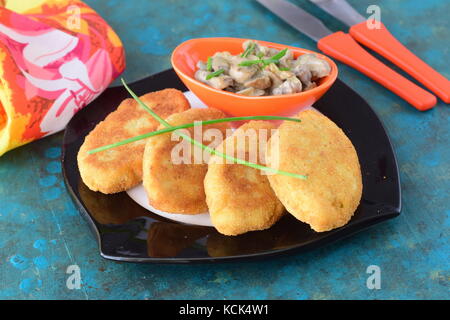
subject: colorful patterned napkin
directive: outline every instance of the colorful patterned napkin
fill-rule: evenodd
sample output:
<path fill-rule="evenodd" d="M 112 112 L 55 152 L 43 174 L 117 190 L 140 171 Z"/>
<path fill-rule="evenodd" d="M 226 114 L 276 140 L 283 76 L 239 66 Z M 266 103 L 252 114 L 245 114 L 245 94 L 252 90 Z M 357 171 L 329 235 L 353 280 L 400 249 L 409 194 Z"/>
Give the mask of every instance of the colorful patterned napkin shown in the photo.
<path fill-rule="evenodd" d="M 62 130 L 74 114 L 98 96 L 125 69 L 125 55 L 121 41 L 109 25 L 90 7 L 78 0 L 0 0 L 0 155 L 12 149 L 42 137 Z"/>

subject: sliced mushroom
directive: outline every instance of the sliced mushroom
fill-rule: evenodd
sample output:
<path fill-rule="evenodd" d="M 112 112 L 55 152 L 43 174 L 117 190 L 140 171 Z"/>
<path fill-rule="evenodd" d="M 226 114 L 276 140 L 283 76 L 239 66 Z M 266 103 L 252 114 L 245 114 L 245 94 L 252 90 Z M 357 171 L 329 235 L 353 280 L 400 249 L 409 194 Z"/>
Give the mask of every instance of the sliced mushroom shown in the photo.
<path fill-rule="evenodd" d="M 228 61 L 231 61 L 234 56 L 229 52 L 228 51 L 224 51 L 222 52 L 216 52 L 213 56 L 213 58 L 218 57 L 222 58 Z"/>
<path fill-rule="evenodd" d="M 331 72 L 331 68 L 327 61 L 324 60 L 319 58 L 314 54 L 304 54 L 300 56 L 299 56 L 297 60 L 296 59 L 296 64 L 304 66 L 308 68 L 314 80 L 315 79 L 321 78 L 327 76 Z"/>
<path fill-rule="evenodd" d="M 294 57 L 292 51 L 288 49 L 283 57 L 279 59 L 281 67 L 290 68 L 290 61 L 292 61 Z"/>
<path fill-rule="evenodd" d="M 285 80 L 295 75 L 294 74 L 294 73 L 290 71 L 281 71 L 277 66 L 275 63 L 271 63 L 265 68 L 267 69 L 278 76 L 281 80 Z"/>
<path fill-rule="evenodd" d="M 246 89 L 246 87 L 242 84 L 235 82 L 234 83 L 232 87 L 231 87 L 234 91 L 232 92 L 236 92 Z"/>
<path fill-rule="evenodd" d="M 222 75 L 215 77 L 212 78 L 208 80 L 205 78 L 211 73 L 203 70 L 199 70 L 195 73 L 194 77 L 198 80 L 213 87 L 221 90 L 233 85 L 234 81 L 233 80 L 230 76 L 226 75 Z"/>
<path fill-rule="evenodd" d="M 260 72 L 253 77 L 249 80 L 244 83 L 245 88 L 246 87 L 251 87 L 257 89 L 265 89 L 269 88 L 272 84 L 272 82 L 270 78 L 267 74 Z"/>
<path fill-rule="evenodd" d="M 306 66 L 299 64 L 292 68 L 292 72 L 299 78 L 304 86 L 309 86 L 307 85 L 311 84 L 312 79 L 312 75 L 310 71 Z"/>
<path fill-rule="evenodd" d="M 268 47 L 265 47 L 260 45 L 256 42 L 251 40 L 248 40 L 244 42 L 243 45 L 244 53 L 248 46 L 250 46 L 253 42 L 255 45 L 254 51 L 250 53 L 253 56 L 257 57 L 262 54 L 263 58 L 264 56 L 268 56 L 270 54 L 269 50 L 270 51 Z"/>
<path fill-rule="evenodd" d="M 230 64 L 225 58 L 218 56 L 212 58 L 212 69 L 215 71 L 217 71 L 221 69 L 226 70 L 224 71 L 228 72 L 230 68 Z"/>
<path fill-rule="evenodd" d="M 233 64 L 230 68 L 229 73 L 232 78 L 239 83 L 244 83 L 250 79 L 258 70 L 259 69 L 255 66 L 240 66 L 237 64 Z"/>
<path fill-rule="evenodd" d="M 208 80 L 207 81 L 208 84 L 217 89 L 219 89 L 221 90 L 233 85 L 233 80 L 230 76 L 226 75 L 219 75 L 221 76 L 214 77 Z"/>
<path fill-rule="evenodd" d="M 281 51 L 274 48 L 267 48 L 267 54 L 270 58 L 271 57 L 279 53 Z"/>
<path fill-rule="evenodd" d="M 205 66 L 205 70 L 200 69 L 196 71 L 196 72 L 194 76 L 196 80 L 201 81 L 199 82 L 207 83 L 206 77 L 210 73 L 206 71 L 206 67 Z"/>
<path fill-rule="evenodd" d="M 199 70 L 206 70 L 207 68 L 207 67 L 206 63 L 200 60 L 196 63 L 198 64 L 196 65 Z"/>
<path fill-rule="evenodd" d="M 304 86 L 303 91 L 307 91 L 312 89 L 318 86 L 317 85 L 315 82 L 312 82 L 310 83 L 305 87 Z"/>
<path fill-rule="evenodd" d="M 255 50 L 258 46 L 258 45 L 255 41 L 251 40 L 249 40 L 245 41 L 242 45 L 242 47 L 245 53 L 245 49 L 246 51 L 248 47 L 253 44 L 255 46 Z"/>
<path fill-rule="evenodd" d="M 302 84 L 300 80 L 296 77 L 295 76 L 288 78 L 283 84 L 278 87 L 273 89 L 272 92 L 273 95 L 277 95 L 290 94 L 297 93 L 302 91 Z"/>
<path fill-rule="evenodd" d="M 263 71 L 271 80 L 272 84 L 271 89 L 278 87 L 283 84 L 283 82 L 277 75 L 270 71 L 266 69 Z"/>
<path fill-rule="evenodd" d="M 265 95 L 265 91 L 260 89 L 256 89 L 252 87 L 251 87 L 235 92 L 238 94 L 249 96 L 261 96 Z"/>
<path fill-rule="evenodd" d="M 245 61 L 247 61 L 247 59 L 240 56 L 241 55 L 235 55 L 237 56 L 232 56 L 230 60 L 231 65 L 237 65 Z"/>

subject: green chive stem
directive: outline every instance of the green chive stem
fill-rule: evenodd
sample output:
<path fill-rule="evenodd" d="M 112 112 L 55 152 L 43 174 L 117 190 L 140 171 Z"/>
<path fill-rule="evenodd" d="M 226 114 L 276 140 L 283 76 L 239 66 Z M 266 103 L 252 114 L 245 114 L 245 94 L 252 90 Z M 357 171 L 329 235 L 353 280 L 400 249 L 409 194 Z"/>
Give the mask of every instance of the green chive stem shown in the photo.
<path fill-rule="evenodd" d="M 275 55 L 271 57 L 271 59 L 278 60 L 280 60 L 286 53 L 288 49 L 286 48 L 284 49 Z"/>
<path fill-rule="evenodd" d="M 263 60 L 259 59 L 257 60 L 250 60 L 244 61 L 238 64 L 238 66 L 251 66 L 257 64 L 259 64 L 263 62 Z"/>
<path fill-rule="evenodd" d="M 279 61 L 286 53 L 288 49 L 284 49 L 275 55 L 267 59 L 263 59 L 251 60 L 244 61 L 238 64 L 240 66 L 249 66 L 257 64 L 262 64 L 265 66 L 266 66 L 272 63 L 277 63 L 281 62 Z"/>
<path fill-rule="evenodd" d="M 279 63 L 279 60 L 274 60 L 276 59 L 268 58 L 270 59 L 266 59 L 262 60 L 262 63 L 264 66 L 265 67 L 272 63 Z"/>
<path fill-rule="evenodd" d="M 254 168 L 269 172 L 271 173 L 284 175 L 301 179 L 307 179 L 307 176 L 288 172 L 268 167 L 253 163 L 237 158 L 228 155 L 206 146 L 201 143 L 182 133 L 175 131 L 178 135 L 185 139 L 195 146 L 197 146 L 204 150 L 205 150 L 214 155 L 216 155 L 228 160 Z M 159 122 L 165 126 L 170 128 L 172 126 L 158 115 L 141 101 L 139 97 L 130 89 L 122 77 L 121 81 L 126 89 L 130 94 L 138 103 L 141 106 L 155 118 Z"/>
<path fill-rule="evenodd" d="M 255 46 L 256 46 L 254 42 L 252 42 L 246 49 L 242 55 L 240 56 L 244 58 L 245 58 L 254 50 Z"/>
<path fill-rule="evenodd" d="M 182 129 L 188 128 L 196 126 L 213 124 L 227 122 L 237 121 L 258 120 L 281 120 L 297 122 L 301 122 L 301 120 L 296 118 L 285 117 L 279 116 L 248 116 L 246 117 L 233 117 L 225 118 L 203 121 L 197 121 L 193 123 L 184 124 L 147 133 L 139 135 L 114 143 L 96 148 L 88 151 L 88 154 L 92 154 L 103 151 L 123 145 L 131 143 L 154 136 L 177 130 Z"/>
<path fill-rule="evenodd" d="M 209 72 L 213 71 L 212 70 L 212 57 L 208 57 L 207 62 L 206 70 Z"/>
<path fill-rule="evenodd" d="M 222 74 L 225 70 L 224 69 L 220 69 L 216 71 L 211 73 L 206 76 L 206 80 L 210 80 L 210 79 L 218 76 Z"/>

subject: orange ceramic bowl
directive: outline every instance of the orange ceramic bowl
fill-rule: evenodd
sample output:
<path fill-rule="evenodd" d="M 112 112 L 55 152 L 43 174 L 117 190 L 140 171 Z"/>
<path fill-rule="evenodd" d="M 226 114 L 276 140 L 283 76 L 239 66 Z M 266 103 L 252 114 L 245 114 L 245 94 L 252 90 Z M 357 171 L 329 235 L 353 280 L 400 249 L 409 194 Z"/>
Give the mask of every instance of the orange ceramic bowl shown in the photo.
<path fill-rule="evenodd" d="M 314 53 L 321 58 L 326 60 L 331 66 L 331 74 L 321 79 L 317 87 L 308 91 L 294 94 L 272 96 L 252 97 L 240 95 L 211 87 L 195 79 L 194 75 L 197 69 L 196 65 L 199 60 L 206 61 L 208 57 L 217 52 L 227 51 L 234 55 L 243 52 L 242 45 L 247 39 L 235 38 L 200 38 L 186 41 L 175 48 L 171 58 L 171 62 L 174 69 L 185 85 L 202 101 L 208 106 L 219 109 L 232 116 L 277 115 L 291 115 L 304 107 L 310 106 L 320 98 L 331 86 L 337 78 L 338 70 L 336 64 L 329 58 L 319 53 L 304 49 L 273 43 L 257 40 L 260 45 L 280 49 L 288 48 L 293 51 L 295 58 L 306 53 Z"/>

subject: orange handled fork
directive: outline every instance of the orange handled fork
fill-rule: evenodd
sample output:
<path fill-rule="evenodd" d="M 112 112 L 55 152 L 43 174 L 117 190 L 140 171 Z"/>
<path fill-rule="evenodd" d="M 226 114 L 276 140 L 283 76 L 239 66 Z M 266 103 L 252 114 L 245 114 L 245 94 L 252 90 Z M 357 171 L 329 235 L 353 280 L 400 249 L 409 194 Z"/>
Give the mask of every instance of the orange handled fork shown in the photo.
<path fill-rule="evenodd" d="M 427 91 L 418 86 L 390 68 L 374 57 L 359 45 L 350 35 L 340 31 L 334 33 L 324 26 L 321 21 L 297 6 L 285 0 L 256 0 L 285 21 L 290 25 L 311 38 L 318 42 L 318 48 L 326 54 L 356 69 L 376 81 L 402 98 L 420 111 L 428 110 L 436 104 L 436 97 Z"/>

